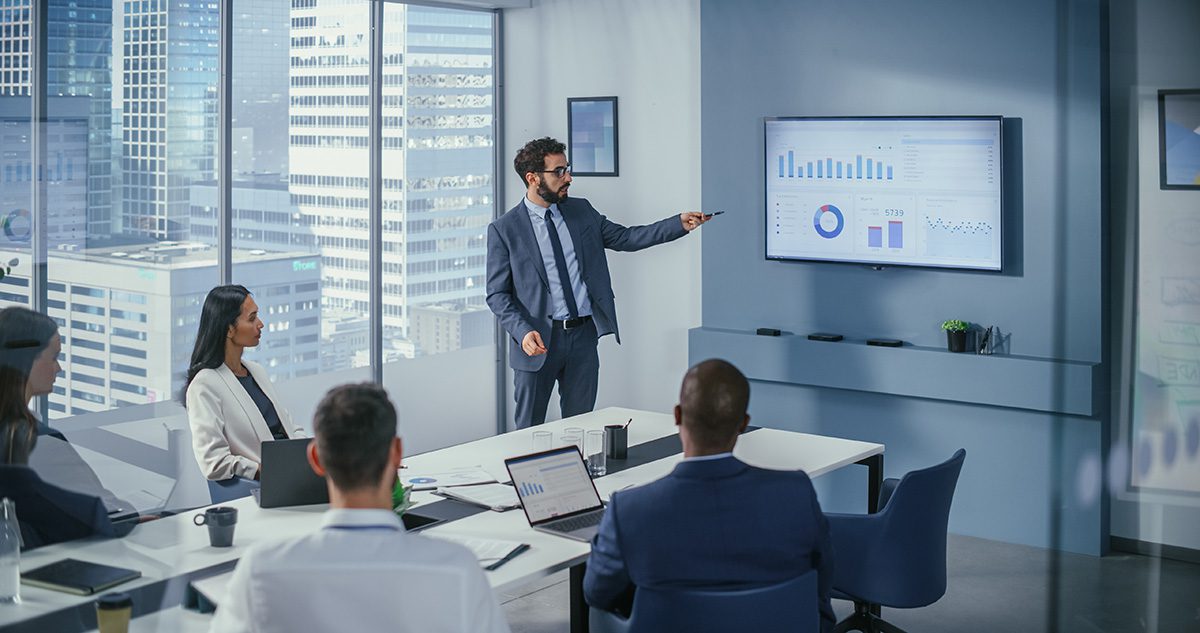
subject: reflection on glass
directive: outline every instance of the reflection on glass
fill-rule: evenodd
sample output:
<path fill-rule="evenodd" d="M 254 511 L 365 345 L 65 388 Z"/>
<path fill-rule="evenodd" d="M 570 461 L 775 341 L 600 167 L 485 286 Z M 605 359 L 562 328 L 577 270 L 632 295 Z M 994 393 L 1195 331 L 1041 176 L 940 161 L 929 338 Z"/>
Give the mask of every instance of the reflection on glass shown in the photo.
<path fill-rule="evenodd" d="M 410 358 L 493 344 L 493 319 L 484 302 L 486 227 L 493 214 L 493 158 L 494 132 L 492 22 L 488 13 L 389 4 L 385 6 L 384 131 L 383 171 L 386 175 L 384 191 L 384 333 L 392 343 L 387 359 Z"/>
<path fill-rule="evenodd" d="M 247 0 L 236 4 L 233 75 L 233 244 L 247 254 L 235 260 L 234 280 L 244 282 L 254 291 L 266 329 L 262 345 L 246 352 L 278 381 L 366 366 L 369 362 L 368 261 L 368 121 L 369 3 L 365 0 L 345 2 L 316 1 L 290 4 L 273 0 Z M 203 183 L 193 209 L 193 232 L 216 243 L 216 183 Z"/>

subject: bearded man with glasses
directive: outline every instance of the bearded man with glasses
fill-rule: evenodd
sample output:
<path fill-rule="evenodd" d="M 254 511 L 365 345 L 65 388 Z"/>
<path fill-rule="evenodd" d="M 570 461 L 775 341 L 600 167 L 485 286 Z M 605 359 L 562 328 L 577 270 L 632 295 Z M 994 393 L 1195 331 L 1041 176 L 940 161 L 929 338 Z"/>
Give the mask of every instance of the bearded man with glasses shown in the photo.
<path fill-rule="evenodd" d="M 568 417 L 593 410 L 597 394 L 599 362 L 596 343 L 600 337 L 612 333 L 620 343 L 614 297 L 605 250 L 635 251 L 678 239 L 713 217 L 697 212 L 684 212 L 645 226 L 626 227 L 607 219 L 585 199 L 567 196 L 573 179 L 563 143 L 549 137 L 531 140 L 517 152 L 513 166 L 527 188 L 523 200 L 488 226 L 487 302 L 510 337 L 509 363 L 514 372 L 516 410 L 513 415 L 518 429 L 544 423 L 551 390 L 558 382 L 562 415 Z"/>

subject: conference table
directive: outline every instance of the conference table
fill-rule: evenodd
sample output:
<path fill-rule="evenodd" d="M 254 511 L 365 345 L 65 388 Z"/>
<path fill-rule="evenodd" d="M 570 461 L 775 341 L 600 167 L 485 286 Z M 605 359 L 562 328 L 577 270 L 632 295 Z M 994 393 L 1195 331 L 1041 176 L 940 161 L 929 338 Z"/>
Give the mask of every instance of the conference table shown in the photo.
<path fill-rule="evenodd" d="M 232 548 L 211 548 L 206 529 L 191 522 L 200 509 L 141 524 L 123 539 L 87 539 L 40 548 L 22 554 L 21 569 L 25 571 L 68 557 L 141 570 L 143 577 L 114 589 L 133 594 L 135 616 L 130 631 L 206 631 L 210 617 L 183 607 L 191 582 L 227 576 L 245 549 L 258 542 L 301 535 L 318 529 L 327 504 L 261 510 L 251 496 L 221 505 L 236 507 L 240 513 Z M 682 458 L 677 429 L 670 414 L 614 407 L 404 458 L 404 464 L 412 472 L 438 472 L 476 465 L 501 482 L 509 480 L 503 459 L 533 452 L 533 431 L 551 431 L 556 446 L 564 428 L 576 427 L 586 430 L 603 429 L 604 425 L 628 423 L 629 459 L 608 461 L 609 474 L 595 479 L 596 488 L 605 500 L 614 492 L 666 476 Z M 430 537 L 515 541 L 529 544 L 531 549 L 494 571 L 485 572 L 494 590 L 514 590 L 569 568 L 571 632 L 587 630 L 587 607 L 582 595 L 582 578 L 590 544 L 531 530 L 521 509 L 498 513 L 436 496 L 430 492 L 413 492 L 413 511 L 446 520 L 421 532 Z M 751 465 L 780 470 L 803 470 L 814 478 L 854 463 L 868 466 L 867 510 L 874 513 L 882 479 L 883 445 L 873 443 L 765 428 L 751 428 L 740 437 L 733 454 Z M 95 627 L 93 598 L 22 585 L 22 605 L 0 605 L 0 631 L 84 631 Z"/>

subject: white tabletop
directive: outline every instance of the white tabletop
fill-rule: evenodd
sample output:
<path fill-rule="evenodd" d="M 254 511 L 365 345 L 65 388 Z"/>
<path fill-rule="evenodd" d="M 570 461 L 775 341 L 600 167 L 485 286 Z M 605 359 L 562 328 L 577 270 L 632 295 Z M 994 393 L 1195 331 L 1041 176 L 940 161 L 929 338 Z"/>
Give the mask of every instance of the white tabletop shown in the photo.
<path fill-rule="evenodd" d="M 90 561 L 139 569 L 144 577 L 119 587 L 123 591 L 238 559 L 247 547 L 261 541 L 300 535 L 318 528 L 325 505 L 263 510 L 249 497 L 225 504 L 240 510 L 233 548 L 214 548 L 208 545 L 207 528 L 194 526 L 190 512 L 141 525 L 122 539 L 88 539 L 41 548 L 23 555 L 21 564 L 24 571 L 70 556 Z M 564 428 L 602 429 L 606 424 L 623 424 L 630 419 L 629 446 L 634 446 L 677 433 L 672 415 L 619 408 L 609 408 L 532 428 L 516 431 L 407 458 L 404 463 L 414 470 L 431 471 L 479 465 L 499 480 L 508 480 L 504 458 L 533 452 L 532 435 L 534 431 L 551 431 L 556 446 Z M 487 575 L 494 589 L 513 589 L 586 560 L 589 544 L 533 531 L 521 509 L 501 513 L 483 512 L 426 530 L 428 536 L 442 534 L 524 542 L 532 549 Z M 883 445 L 772 429 L 760 429 L 742 436 L 734 452 L 741 460 L 760 467 L 791 470 L 802 469 L 814 477 L 883 452 Z M 0 606 L 0 627 L 95 599 L 22 585 L 23 604 Z M 597 489 L 605 499 L 614 490 L 651 481 L 667 475 L 682 456 L 675 455 L 596 479 Z M 135 620 L 133 631 L 148 631 L 202 628 L 206 618 L 175 607 Z M 417 506 L 440 499 L 429 493 L 413 493 Z"/>

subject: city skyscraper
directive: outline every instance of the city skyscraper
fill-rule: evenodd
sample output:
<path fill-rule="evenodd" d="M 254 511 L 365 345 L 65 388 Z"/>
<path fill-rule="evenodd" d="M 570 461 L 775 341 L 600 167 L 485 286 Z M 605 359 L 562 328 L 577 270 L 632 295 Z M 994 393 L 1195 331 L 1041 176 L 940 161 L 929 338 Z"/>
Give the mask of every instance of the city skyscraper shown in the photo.
<path fill-rule="evenodd" d="M 234 180 L 287 181 L 288 141 L 286 134 L 274 134 L 269 131 L 288 116 L 290 3 L 286 0 L 239 0 L 232 5 L 236 13 L 234 21 L 234 58 L 253 61 L 249 63 L 235 63 L 232 68 L 232 82 L 234 107 L 232 113 L 232 167 Z"/>
<path fill-rule="evenodd" d="M 80 172 L 71 176 L 84 184 L 85 214 L 79 226 L 79 237 L 93 240 L 106 238 L 112 234 L 112 171 L 111 162 L 112 140 L 112 0 L 50 0 L 48 4 L 47 71 L 48 116 L 51 120 L 64 119 L 78 120 L 80 115 L 79 98 L 87 98 L 82 112 L 86 122 L 86 140 Z M 31 32 L 31 0 L 7 0 L 0 4 L 0 97 L 30 97 L 32 65 Z M 76 163 L 77 155 L 70 158 Z"/>
<path fill-rule="evenodd" d="M 127 0 L 124 4 L 122 102 L 121 132 L 122 136 L 121 167 L 123 190 L 121 219 L 123 233 L 167 240 L 188 239 L 189 198 L 192 181 L 215 178 L 217 125 L 218 3 L 212 0 Z"/>
<path fill-rule="evenodd" d="M 383 99 L 383 318 L 387 337 L 408 338 L 410 306 L 437 303 L 456 303 L 482 307 L 486 226 L 492 215 L 493 80 L 492 27 L 490 14 L 388 4 L 384 12 Z M 315 229 L 323 264 L 323 307 L 334 313 L 366 314 L 368 302 L 367 265 L 368 79 L 369 46 L 367 2 L 352 6 L 338 0 L 293 1 L 291 21 L 291 85 L 289 115 L 289 183 L 300 226 Z"/>

